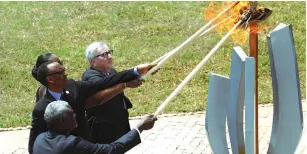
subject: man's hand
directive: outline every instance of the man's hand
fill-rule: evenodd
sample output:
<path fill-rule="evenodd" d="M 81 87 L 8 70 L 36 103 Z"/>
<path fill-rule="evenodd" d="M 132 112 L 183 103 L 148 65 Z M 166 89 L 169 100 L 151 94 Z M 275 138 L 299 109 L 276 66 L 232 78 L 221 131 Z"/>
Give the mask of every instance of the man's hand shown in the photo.
<path fill-rule="evenodd" d="M 154 118 L 153 115 L 150 115 L 145 117 L 138 123 L 137 128 L 141 133 L 143 130 L 148 130 L 152 128 L 153 128 L 154 124 L 157 119 L 158 118 Z"/>
<path fill-rule="evenodd" d="M 144 79 L 140 78 L 133 80 L 126 83 L 126 87 L 131 88 L 136 88 L 142 85 L 143 82 L 145 82 Z"/>
<path fill-rule="evenodd" d="M 138 65 L 137 68 L 138 71 L 141 76 L 145 75 L 147 72 L 155 66 L 158 64 L 140 64 L 142 65 Z M 159 70 L 158 68 L 158 70 L 153 72 L 152 75 L 158 72 Z"/>

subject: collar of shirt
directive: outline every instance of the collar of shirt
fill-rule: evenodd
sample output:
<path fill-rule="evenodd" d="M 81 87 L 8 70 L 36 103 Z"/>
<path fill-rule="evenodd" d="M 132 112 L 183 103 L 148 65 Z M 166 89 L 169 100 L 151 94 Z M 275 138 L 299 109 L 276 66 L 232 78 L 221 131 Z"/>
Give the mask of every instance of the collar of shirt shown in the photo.
<path fill-rule="evenodd" d="M 54 92 L 49 89 L 48 88 L 48 92 L 57 100 L 60 100 L 60 96 L 61 98 L 62 93 L 60 93 Z"/>

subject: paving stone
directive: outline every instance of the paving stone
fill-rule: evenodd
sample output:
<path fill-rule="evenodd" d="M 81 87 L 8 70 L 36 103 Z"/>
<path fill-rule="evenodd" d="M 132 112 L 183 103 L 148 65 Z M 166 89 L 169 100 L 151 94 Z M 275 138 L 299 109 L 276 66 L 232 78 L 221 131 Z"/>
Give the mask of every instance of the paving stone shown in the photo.
<path fill-rule="evenodd" d="M 183 154 L 184 150 L 182 150 L 177 148 L 173 153 L 174 154 Z"/>
<path fill-rule="evenodd" d="M 149 140 L 155 140 L 157 137 L 157 135 L 155 134 L 150 134 L 144 139 Z"/>
<path fill-rule="evenodd" d="M 188 127 L 192 127 L 196 125 L 196 121 L 191 119 L 191 120 L 186 123 L 185 126 Z"/>
<path fill-rule="evenodd" d="M 268 116 L 270 117 L 262 118 L 260 117 L 258 120 L 258 125 L 261 126 L 272 126 L 273 120 L 273 116 Z"/>
<path fill-rule="evenodd" d="M 196 147 L 196 150 L 200 151 L 204 151 L 205 153 L 205 151 L 210 152 L 212 152 L 212 150 L 210 146 L 211 145 L 204 145 L 200 144 L 200 145 Z"/>
<path fill-rule="evenodd" d="M 193 147 L 188 145 L 183 145 L 178 147 L 180 148 L 178 149 L 184 150 L 184 152 L 193 152 L 196 148 L 197 147 Z"/>
<path fill-rule="evenodd" d="M 209 154 L 210 153 L 211 154 L 213 152 L 209 151 L 199 150 L 195 149 L 197 150 L 193 151 L 193 154 Z"/>
<path fill-rule="evenodd" d="M 191 143 L 190 145 L 196 147 L 197 147 L 203 142 L 200 142 L 204 139 L 200 138 L 194 138 Z"/>
<path fill-rule="evenodd" d="M 273 114 L 273 107 L 262 107 L 264 108 L 259 108 L 258 114 L 259 113 L 260 113 L 259 116 L 259 118 L 267 118 L 272 112 Z"/>

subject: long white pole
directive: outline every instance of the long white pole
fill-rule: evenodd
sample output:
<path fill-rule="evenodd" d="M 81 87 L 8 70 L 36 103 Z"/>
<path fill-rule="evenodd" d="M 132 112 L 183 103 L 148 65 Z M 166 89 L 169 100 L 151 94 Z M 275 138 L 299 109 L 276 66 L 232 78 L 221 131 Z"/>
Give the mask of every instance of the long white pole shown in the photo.
<path fill-rule="evenodd" d="M 200 29 L 184 42 L 180 45 L 171 51 L 170 53 L 166 55 L 166 57 L 161 60 L 158 64 L 147 72 L 142 78 L 144 79 L 148 78 L 146 77 L 151 74 L 157 70 L 162 67 L 162 65 L 176 53 L 184 48 L 185 46 L 196 38 L 209 26 L 219 17 L 231 8 L 239 3 L 240 2 L 234 2 L 224 10 L 217 15 L 217 16 L 212 19 L 204 26 Z"/>
<path fill-rule="evenodd" d="M 199 37 L 205 35 L 205 36 L 210 32 L 216 28 L 218 26 L 223 23 L 230 18 L 231 18 L 231 16 L 229 17 L 224 19 L 220 22 L 214 25 L 208 29 L 203 32 L 203 33 L 199 35 Z M 170 53 L 174 51 L 172 49 L 171 51 L 166 53 L 162 56 L 152 62 L 154 64 L 158 63 L 158 62 L 164 58 L 169 54 L 172 54 Z"/>
<path fill-rule="evenodd" d="M 181 83 L 167 98 L 159 107 L 154 114 L 154 118 L 155 117 L 171 102 L 179 93 L 182 89 L 192 78 L 203 66 L 208 60 L 221 46 L 235 29 L 241 24 L 242 20 L 241 20 L 234 26 L 233 26 L 231 30 L 219 41 L 216 45 L 208 54 L 194 69 Z"/>

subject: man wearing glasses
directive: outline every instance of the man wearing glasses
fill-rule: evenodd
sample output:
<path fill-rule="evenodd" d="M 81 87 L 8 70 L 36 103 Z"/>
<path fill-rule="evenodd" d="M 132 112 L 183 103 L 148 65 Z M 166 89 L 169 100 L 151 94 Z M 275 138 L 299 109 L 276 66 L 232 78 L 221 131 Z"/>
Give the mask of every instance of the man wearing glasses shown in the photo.
<path fill-rule="evenodd" d="M 85 111 L 87 103 L 87 98 L 95 94 L 95 93 L 113 86 L 119 83 L 123 88 L 125 83 L 136 79 L 140 76 L 134 72 L 136 71 L 140 74 L 144 74 L 155 65 L 140 65 L 132 69 L 123 71 L 112 75 L 106 78 L 94 81 L 76 81 L 71 79 L 67 79 L 67 75 L 63 66 L 57 62 L 48 61 L 39 66 L 37 73 L 38 81 L 43 85 L 47 87 L 46 93 L 36 104 L 32 113 L 32 127 L 30 131 L 29 144 L 29 153 L 33 153 L 33 145 L 36 138 L 39 134 L 48 131 L 47 126 L 44 120 L 44 113 L 46 108 L 49 103 L 58 100 L 62 100 L 68 102 L 72 108 L 76 115 L 76 119 L 79 126 L 70 133 L 70 134 L 89 140 L 89 134 L 86 123 L 85 115 Z"/>
<path fill-rule="evenodd" d="M 107 144 L 111 143 L 130 131 L 129 116 L 128 109 L 132 107 L 130 100 L 124 95 L 123 89 L 117 89 L 119 90 L 114 90 L 112 94 L 114 97 L 110 99 L 101 105 L 92 108 L 87 110 L 88 126 L 89 124 L 91 138 L 94 143 Z M 90 66 L 88 70 L 84 72 L 82 79 L 84 81 L 92 81 L 94 82 L 98 80 L 105 79 L 114 74 L 116 74 L 116 71 L 113 67 L 113 60 L 112 56 L 113 50 L 111 50 L 105 42 L 94 42 L 87 47 L 85 52 L 86 58 Z M 139 76 L 139 78 L 126 84 L 125 87 L 130 88 L 137 88 L 142 84 L 143 80 L 140 75 L 135 71 Z M 96 99 L 99 100 L 99 98 Z"/>

